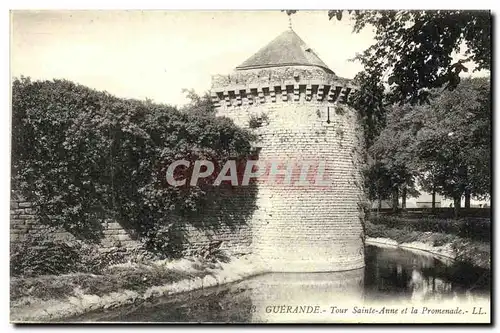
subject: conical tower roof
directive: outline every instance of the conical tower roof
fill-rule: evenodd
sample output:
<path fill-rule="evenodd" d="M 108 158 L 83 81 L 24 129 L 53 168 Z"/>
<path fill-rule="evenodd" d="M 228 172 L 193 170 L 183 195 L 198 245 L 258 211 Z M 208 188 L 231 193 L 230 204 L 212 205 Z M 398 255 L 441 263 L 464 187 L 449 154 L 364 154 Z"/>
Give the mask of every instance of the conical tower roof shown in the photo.
<path fill-rule="evenodd" d="M 323 61 L 316 55 L 312 49 L 308 47 L 305 43 L 292 29 L 288 29 L 277 37 L 240 65 L 236 67 L 236 70 L 242 70 L 263 68 L 289 66 L 314 66 L 319 67 L 330 73 L 333 73 Z"/>

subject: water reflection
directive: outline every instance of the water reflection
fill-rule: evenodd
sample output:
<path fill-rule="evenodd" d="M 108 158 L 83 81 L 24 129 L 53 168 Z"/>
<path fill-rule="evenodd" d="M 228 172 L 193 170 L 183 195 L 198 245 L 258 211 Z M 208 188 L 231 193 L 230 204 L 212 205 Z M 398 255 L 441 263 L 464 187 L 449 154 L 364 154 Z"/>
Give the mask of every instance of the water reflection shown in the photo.
<path fill-rule="evenodd" d="M 419 254 L 399 249 L 383 248 L 368 246 L 366 250 L 366 268 L 344 272 L 322 273 L 273 273 L 257 276 L 234 284 L 192 292 L 172 297 L 158 299 L 154 301 L 110 311 L 87 314 L 72 320 L 77 321 L 181 322 L 316 322 L 338 321 L 338 317 L 332 317 L 329 313 L 332 305 L 356 304 L 361 305 L 375 302 L 418 301 L 464 298 L 471 299 L 488 296 L 491 272 L 475 268 L 459 266 L 439 260 L 429 255 Z M 324 311 L 312 315 L 311 311 Z M 348 320 L 348 316 L 340 318 Z"/>
<path fill-rule="evenodd" d="M 364 269 L 351 270 L 353 271 L 325 273 L 274 273 L 262 275 L 246 281 L 245 286 L 251 290 L 251 298 L 253 306 L 252 322 L 298 322 L 309 321 L 313 318 L 321 322 L 327 316 L 332 304 L 341 304 L 349 302 L 359 302 L 363 301 Z"/>
<path fill-rule="evenodd" d="M 409 299 L 413 301 L 422 301 L 448 299 L 470 298 L 476 296 L 483 297 L 488 295 L 490 283 L 490 271 L 483 269 L 454 263 L 449 260 L 439 259 L 429 254 L 419 254 L 401 249 L 384 248 L 369 246 L 366 252 L 365 283 L 365 300 L 373 301 L 399 299 Z"/>

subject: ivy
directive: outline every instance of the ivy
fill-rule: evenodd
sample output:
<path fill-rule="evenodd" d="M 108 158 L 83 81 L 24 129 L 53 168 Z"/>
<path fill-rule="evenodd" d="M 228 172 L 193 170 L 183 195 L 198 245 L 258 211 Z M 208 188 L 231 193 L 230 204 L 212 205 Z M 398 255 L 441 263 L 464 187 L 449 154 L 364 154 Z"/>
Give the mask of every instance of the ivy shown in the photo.
<path fill-rule="evenodd" d="M 191 113 L 188 108 L 180 111 L 174 107 L 145 101 L 118 98 L 65 80 L 43 81 L 32 81 L 28 78 L 14 79 L 12 94 L 12 187 L 34 204 L 38 219 L 47 225 L 59 226 L 86 239 L 99 239 L 102 235 L 100 229 L 101 221 L 111 218 L 118 221 L 126 228 L 137 231 L 148 245 L 160 251 L 167 249 L 173 254 L 172 244 L 184 242 L 178 231 L 191 224 L 198 228 L 215 228 L 226 222 L 234 225 L 244 223 L 246 215 L 244 211 L 236 218 L 226 218 L 221 207 L 240 204 L 238 194 L 231 200 L 224 200 L 225 196 L 238 192 L 228 186 L 215 189 L 204 182 L 195 187 L 170 187 L 166 182 L 166 169 L 171 162 L 180 159 L 209 159 L 222 166 L 228 159 L 246 159 L 251 153 L 252 134 L 235 126 L 228 118 L 217 118 L 209 109 L 205 117 L 198 104 Z M 249 215 L 253 206 L 247 204 L 248 210 Z"/>

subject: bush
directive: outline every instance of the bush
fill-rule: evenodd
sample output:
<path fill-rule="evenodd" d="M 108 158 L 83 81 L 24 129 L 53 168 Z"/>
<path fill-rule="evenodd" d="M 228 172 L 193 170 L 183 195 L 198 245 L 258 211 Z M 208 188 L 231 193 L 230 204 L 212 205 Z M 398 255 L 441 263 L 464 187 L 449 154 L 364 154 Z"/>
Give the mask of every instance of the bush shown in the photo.
<path fill-rule="evenodd" d="M 199 109 L 196 113 L 181 112 L 174 107 L 143 101 L 120 98 L 63 80 L 33 82 L 28 78 L 14 79 L 12 93 L 12 187 L 35 205 L 37 218 L 45 224 L 64 228 L 74 234 L 84 235 L 87 239 L 101 237 L 100 221 L 111 218 L 121 223 L 124 227 L 136 230 L 139 236 L 147 238 L 146 244 L 153 250 L 175 255 L 182 249 L 182 244 L 176 244 L 171 237 L 165 240 L 165 233 L 180 232 L 183 224 L 190 223 L 199 228 L 206 228 L 207 224 L 191 217 L 202 215 L 212 222 L 210 227 L 225 223 L 228 219 L 218 218 L 225 205 L 241 203 L 224 199 L 223 188 L 210 187 L 210 178 L 196 186 L 172 187 L 166 183 L 166 171 L 171 162 L 181 159 L 192 161 L 202 159 L 214 161 L 216 165 L 222 165 L 229 159 L 244 160 L 250 156 L 253 134 L 237 127 L 227 118 L 216 118 L 211 111 L 205 117 Z M 248 211 L 229 221 L 234 224 L 244 223 L 254 208 L 248 204 Z M 246 192 L 245 200 L 252 199 L 252 193 Z M 211 211 L 210 207 L 222 207 L 219 211 Z"/>
<path fill-rule="evenodd" d="M 261 116 L 253 115 L 251 116 L 248 124 L 249 128 L 254 129 L 262 127 L 264 124 L 268 124 L 269 123 L 269 119 L 268 115 L 264 113 L 265 114 L 259 115 Z"/>
<path fill-rule="evenodd" d="M 27 277 L 43 275 L 64 274 L 75 272 L 85 272 L 91 270 L 95 271 L 102 266 L 95 265 L 94 259 L 88 260 L 92 257 L 93 259 L 97 250 L 96 245 L 90 245 L 78 240 L 56 240 L 51 238 L 51 234 L 54 234 L 58 230 L 54 228 L 48 227 L 35 234 L 28 234 L 20 241 L 12 242 L 10 250 L 10 268 L 12 276 L 20 276 Z"/>
<path fill-rule="evenodd" d="M 77 271 L 79 267 L 80 254 L 79 247 L 65 242 L 52 242 L 36 243 L 28 241 L 26 242 L 16 243 L 11 246 L 10 267 L 12 276 L 32 276 L 52 274 L 63 274 Z"/>
<path fill-rule="evenodd" d="M 79 246 L 80 250 L 80 255 L 76 270 L 78 272 L 85 272 L 97 274 L 101 273 L 106 268 L 111 265 L 121 264 L 129 261 L 135 257 L 129 252 L 131 251 L 124 248 L 116 248 L 102 249 L 96 246 L 85 244 Z"/>
<path fill-rule="evenodd" d="M 124 263 L 129 261 L 139 263 L 159 259 L 151 253 L 140 247 L 131 249 L 121 248 L 102 248 L 95 244 L 86 243 L 80 240 L 52 240 L 50 235 L 56 231 L 54 228 L 47 228 L 43 231 L 36 234 L 29 234 L 21 241 L 11 243 L 10 262 L 11 276 L 31 277 L 43 275 L 56 275 L 72 273 L 88 273 L 99 274 L 109 266 Z"/>
<path fill-rule="evenodd" d="M 416 218 L 412 218 L 384 215 L 378 216 L 370 216 L 370 222 L 374 225 L 383 225 L 389 228 L 405 229 L 411 231 L 431 232 L 440 233 L 454 234 L 461 237 L 477 240 L 486 241 L 490 241 L 490 235 L 491 223 L 489 219 L 472 218 L 452 219 L 445 219 L 428 217 Z"/>

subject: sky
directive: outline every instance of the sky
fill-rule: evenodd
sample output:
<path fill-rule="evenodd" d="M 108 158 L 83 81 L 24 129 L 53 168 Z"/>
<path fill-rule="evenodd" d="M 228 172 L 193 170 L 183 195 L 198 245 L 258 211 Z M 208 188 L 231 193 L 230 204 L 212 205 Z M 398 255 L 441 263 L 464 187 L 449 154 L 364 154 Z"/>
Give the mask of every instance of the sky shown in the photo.
<path fill-rule="evenodd" d="M 142 99 L 149 98 L 156 102 L 178 105 L 188 102 L 182 89 L 194 89 L 199 95 L 210 89 L 212 74 L 227 74 L 286 29 L 289 24 L 288 15 L 279 11 L 117 11 L 74 11 L 13 11 L 11 23 L 11 77 L 28 76 L 34 79 L 67 79 L 100 90 L 105 90 L 117 96 Z M 327 11 L 300 11 L 291 17 L 293 29 L 338 76 L 351 78 L 362 69 L 361 64 L 348 61 L 372 44 L 374 33 L 368 28 L 357 34 L 352 33 L 353 22 L 346 20 L 328 20 Z"/>
<path fill-rule="evenodd" d="M 194 89 L 199 93 L 210 90 L 211 75 L 227 74 L 286 29 L 289 23 L 287 14 L 277 11 L 229 11 L 207 12 L 130 11 L 17 11 L 12 14 L 11 27 L 11 76 L 28 76 L 34 79 L 65 78 L 99 90 L 105 90 L 118 96 L 143 99 L 149 98 L 157 102 L 179 105 L 187 102 L 182 88 Z M 360 65 L 347 61 L 372 43 L 373 32 L 366 30 L 359 34 L 351 34 L 353 25 L 348 21 L 329 21 L 326 11 L 300 11 L 291 17 L 293 28 L 301 37 L 337 75 L 351 79 L 361 69 Z"/>

